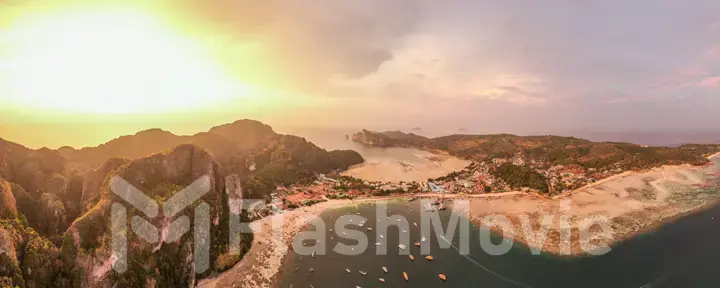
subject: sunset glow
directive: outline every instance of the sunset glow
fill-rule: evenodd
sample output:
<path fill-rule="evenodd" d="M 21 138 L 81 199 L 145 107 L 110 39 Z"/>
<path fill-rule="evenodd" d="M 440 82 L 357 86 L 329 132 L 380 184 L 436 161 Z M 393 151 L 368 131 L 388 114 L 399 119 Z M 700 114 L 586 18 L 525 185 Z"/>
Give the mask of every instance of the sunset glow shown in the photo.
<path fill-rule="evenodd" d="M 23 17 L 5 33 L 10 48 L 3 64 L 11 73 L 2 79 L 3 96 L 13 105 L 53 111 L 108 114 L 113 113 L 159 113 L 210 107 L 223 101 L 246 96 L 252 92 L 248 86 L 233 78 L 219 65 L 203 47 L 173 30 L 154 16 L 141 10 L 123 9 L 66 9 L 38 17 Z"/>

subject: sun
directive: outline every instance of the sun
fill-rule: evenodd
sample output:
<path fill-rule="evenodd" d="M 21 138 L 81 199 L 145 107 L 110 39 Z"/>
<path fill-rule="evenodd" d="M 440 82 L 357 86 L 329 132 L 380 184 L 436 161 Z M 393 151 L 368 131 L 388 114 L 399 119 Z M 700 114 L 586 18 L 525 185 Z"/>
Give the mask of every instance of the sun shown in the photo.
<path fill-rule="evenodd" d="M 20 18 L 0 35 L 5 50 L 0 50 L 0 64 L 2 75 L 0 79 L 0 99 L 14 106 L 53 111 L 109 114 L 118 113 L 159 113 L 202 108 L 244 95 L 248 88 L 230 75 L 198 42 L 175 31 L 152 14 L 137 10 L 113 8 L 58 11 L 49 14 Z"/>

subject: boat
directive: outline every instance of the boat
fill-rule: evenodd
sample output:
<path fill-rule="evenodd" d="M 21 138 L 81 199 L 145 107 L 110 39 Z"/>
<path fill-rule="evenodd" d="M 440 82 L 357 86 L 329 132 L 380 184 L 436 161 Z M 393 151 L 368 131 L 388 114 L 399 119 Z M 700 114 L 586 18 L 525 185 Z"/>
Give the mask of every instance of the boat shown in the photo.
<path fill-rule="evenodd" d="M 436 208 L 438 209 L 436 210 L 443 211 L 447 209 L 447 208 L 443 203 L 439 203 L 441 204 L 438 204 Z"/>
<path fill-rule="evenodd" d="M 437 210 L 435 206 L 431 204 L 426 204 L 425 206 L 424 204 L 425 211 L 428 212 L 433 212 L 437 211 Z"/>
<path fill-rule="evenodd" d="M 374 229 L 370 227 L 367 228 L 368 231 L 372 231 Z"/>
<path fill-rule="evenodd" d="M 352 272 L 348 269 L 345 269 L 345 270 L 348 274 Z"/>
<path fill-rule="evenodd" d="M 314 251 L 311 255 L 312 258 L 314 258 L 316 254 Z"/>
<path fill-rule="evenodd" d="M 385 273 L 388 273 L 388 269 L 384 266 L 382 268 Z"/>
<path fill-rule="evenodd" d="M 384 278 L 380 278 L 378 279 L 381 283 L 385 283 L 385 279 Z"/>
<path fill-rule="evenodd" d="M 412 261 L 416 260 L 415 259 L 413 255 L 409 255 L 409 257 L 411 260 Z"/>
<path fill-rule="evenodd" d="M 360 274 L 364 276 L 367 275 L 367 272 L 363 271 L 359 271 Z"/>
<path fill-rule="evenodd" d="M 312 273 L 313 271 L 314 273 L 314 268 L 309 268 L 308 272 Z"/>
<path fill-rule="evenodd" d="M 416 228 L 418 226 L 416 222 L 413 222 L 413 224 Z"/>
<path fill-rule="evenodd" d="M 380 235 L 380 238 L 383 239 L 384 239 L 384 237 L 381 233 Z"/>
<path fill-rule="evenodd" d="M 438 276 L 442 281 L 446 281 L 447 279 L 446 275 L 442 273 L 439 273 Z"/>
<path fill-rule="evenodd" d="M 429 255 L 425 257 L 426 260 L 431 261 L 434 259 L 432 256 Z"/>
<path fill-rule="evenodd" d="M 380 246 L 383 245 L 379 242 L 376 242 L 375 245 L 376 246 Z"/>
<path fill-rule="evenodd" d="M 364 227 L 364 223 L 360 223 L 362 224 L 359 224 L 360 227 Z"/>
<path fill-rule="evenodd" d="M 408 274 L 405 272 L 403 272 L 403 276 L 406 281 L 410 280 L 409 279 Z"/>
<path fill-rule="evenodd" d="M 403 250 L 407 248 L 406 247 L 404 244 L 399 244 L 398 247 Z"/>
<path fill-rule="evenodd" d="M 425 242 L 427 240 L 426 237 L 423 236 L 421 239 L 421 242 Z"/>
<path fill-rule="evenodd" d="M 416 247 L 420 247 L 421 246 L 420 242 L 416 242 L 415 245 Z"/>

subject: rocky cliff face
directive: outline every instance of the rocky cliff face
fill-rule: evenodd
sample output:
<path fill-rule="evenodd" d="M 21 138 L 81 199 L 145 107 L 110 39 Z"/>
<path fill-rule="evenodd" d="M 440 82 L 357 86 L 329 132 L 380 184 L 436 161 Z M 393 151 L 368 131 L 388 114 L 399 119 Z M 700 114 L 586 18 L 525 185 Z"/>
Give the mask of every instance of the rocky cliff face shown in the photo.
<path fill-rule="evenodd" d="M 16 201 L 9 183 L 0 177 L 0 219 L 14 219 L 18 217 L 18 213 L 16 203 Z"/>
<path fill-rule="evenodd" d="M 127 164 L 130 160 L 126 158 L 112 157 L 105 162 L 100 168 L 88 170 L 83 177 L 81 197 L 81 203 L 87 203 L 88 201 L 93 202 L 88 204 L 94 204 L 96 201 L 95 197 L 98 196 L 98 191 L 107 175 L 111 172 L 123 165 Z"/>
<path fill-rule="evenodd" d="M 56 151 L 45 149 L 34 150 L 0 139 L 0 175 L 9 181 L 0 184 L 0 239 L 13 239 L 0 246 L 6 253 L 0 253 L 0 284 L 24 287 L 167 287 L 192 286 L 198 277 L 231 268 L 248 248 L 252 235 L 241 234 L 239 255 L 230 251 L 228 222 L 232 211 L 239 211 L 239 201 L 244 198 L 268 198 L 274 186 L 313 179 L 316 173 L 326 173 L 362 162 L 362 157 L 354 151 L 326 151 L 299 137 L 277 134 L 268 126 L 253 120 L 241 120 L 191 136 L 178 136 L 165 131 L 154 129 L 119 138 L 97 147 L 77 149 L 64 147 Z M 209 272 L 198 274 L 193 260 L 195 239 L 187 233 L 176 239 L 169 239 L 167 234 L 158 234 L 159 241 L 150 243 L 128 229 L 129 256 L 128 271 L 120 276 L 111 269 L 111 250 L 110 212 L 112 203 L 126 203 L 109 190 L 114 175 L 123 178 L 158 202 L 163 202 L 201 175 L 209 175 L 210 192 L 200 199 L 211 207 L 211 229 L 208 236 L 211 241 Z M 162 231 L 182 215 L 194 220 L 194 205 L 171 219 L 149 218 L 135 209 L 128 209 L 128 218 L 141 217 Z"/>
<path fill-rule="evenodd" d="M 152 285 L 163 287 L 183 287 L 192 286 L 196 280 L 196 272 L 193 260 L 195 256 L 193 249 L 196 239 L 191 231 L 176 239 L 168 240 L 168 235 L 164 233 L 158 235 L 158 242 L 151 243 L 127 229 L 128 249 L 127 273 L 118 273 L 109 268 L 109 257 L 112 253 L 110 245 L 107 241 L 111 235 L 108 223 L 112 216 L 110 206 L 115 203 L 129 204 L 111 191 L 110 185 L 114 176 L 120 177 L 153 199 L 164 202 L 185 187 L 204 176 L 208 177 L 209 192 L 203 195 L 199 200 L 209 205 L 212 225 L 209 234 L 201 237 L 212 241 L 210 253 L 212 264 L 220 256 L 228 253 L 228 222 L 219 220 L 227 217 L 228 207 L 224 193 L 226 177 L 221 174 L 221 167 L 208 152 L 194 145 L 181 145 L 167 153 L 159 154 L 134 160 L 112 172 L 106 177 L 100 189 L 100 198 L 96 205 L 84 216 L 73 223 L 66 234 L 64 251 L 70 251 L 67 257 L 72 260 L 73 266 L 80 267 L 83 275 L 72 284 L 80 284 L 84 287 L 108 286 L 131 287 L 143 287 L 149 285 L 148 279 L 153 279 Z M 184 215 L 194 220 L 194 205 L 170 219 L 160 217 L 150 218 L 135 209 L 128 209 L 127 219 L 137 216 L 147 220 L 161 231 L 168 228 L 171 223 Z"/>

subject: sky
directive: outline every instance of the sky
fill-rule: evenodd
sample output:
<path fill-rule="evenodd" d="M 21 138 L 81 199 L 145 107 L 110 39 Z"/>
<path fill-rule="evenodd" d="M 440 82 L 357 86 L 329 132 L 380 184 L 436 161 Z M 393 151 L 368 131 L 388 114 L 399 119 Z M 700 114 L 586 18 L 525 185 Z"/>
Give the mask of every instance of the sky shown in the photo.
<path fill-rule="evenodd" d="M 711 0 L 665 1 L 536 1 L 322 0 L 304 1 L 254 0 L 103 1 L 34 1 L 0 0 L 0 137 L 34 147 L 89 146 L 143 129 L 160 128 L 183 134 L 206 130 L 211 126 L 246 118 L 261 120 L 273 126 L 348 127 L 408 130 L 413 127 L 453 133 L 462 128 L 473 133 L 509 133 L 527 134 L 584 129 L 615 131 L 717 129 L 720 101 L 720 2 Z"/>

